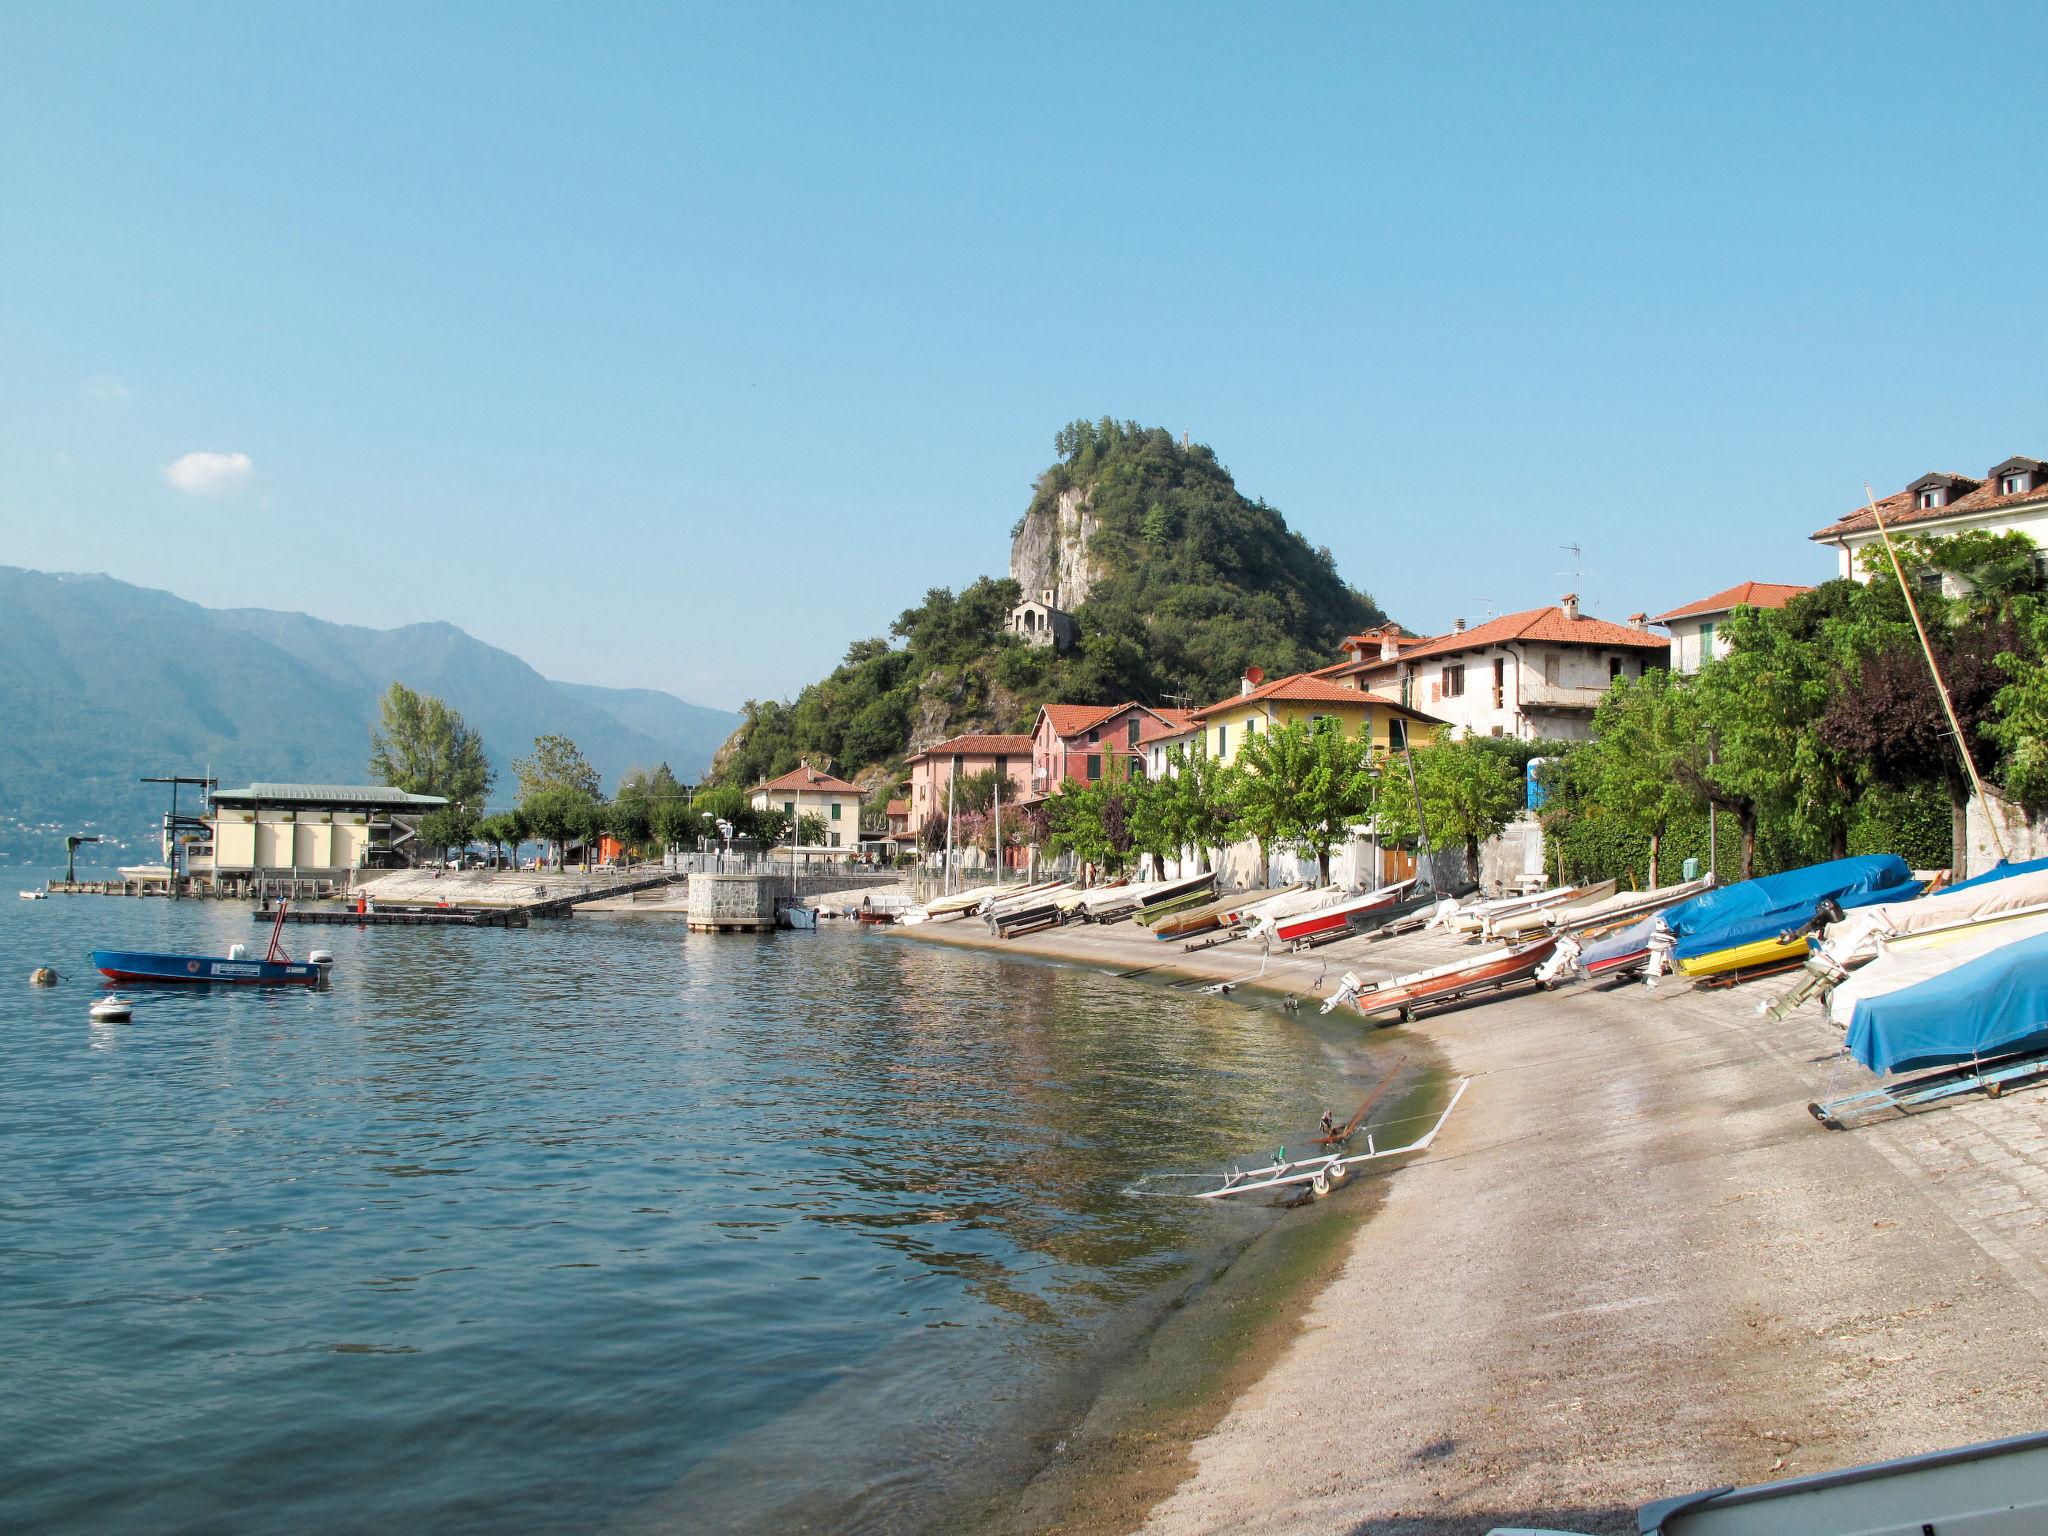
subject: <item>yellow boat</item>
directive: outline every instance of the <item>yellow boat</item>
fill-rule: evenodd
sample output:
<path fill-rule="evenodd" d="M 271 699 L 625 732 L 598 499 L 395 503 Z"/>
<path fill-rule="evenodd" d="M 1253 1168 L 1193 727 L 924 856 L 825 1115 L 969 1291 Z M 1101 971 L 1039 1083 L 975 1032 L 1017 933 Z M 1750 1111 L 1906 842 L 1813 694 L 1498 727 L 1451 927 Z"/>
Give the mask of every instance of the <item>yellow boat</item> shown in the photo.
<path fill-rule="evenodd" d="M 1678 971 L 1689 977 L 1711 976 L 1773 963 L 1798 961 L 1806 955 L 1809 947 L 1807 937 L 1803 936 L 1785 942 L 1775 936 L 1675 961 Z"/>

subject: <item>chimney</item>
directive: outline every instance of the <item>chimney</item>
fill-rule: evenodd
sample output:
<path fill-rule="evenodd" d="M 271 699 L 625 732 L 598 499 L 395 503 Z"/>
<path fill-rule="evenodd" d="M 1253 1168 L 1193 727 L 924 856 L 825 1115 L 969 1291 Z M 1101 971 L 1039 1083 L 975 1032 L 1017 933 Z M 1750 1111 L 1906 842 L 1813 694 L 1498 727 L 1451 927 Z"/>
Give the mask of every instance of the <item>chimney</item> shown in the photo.
<path fill-rule="evenodd" d="M 1265 676 L 1261 667 L 1254 665 L 1247 667 L 1242 677 L 1241 684 L 1241 696 L 1250 694 L 1263 682 Z"/>
<path fill-rule="evenodd" d="M 1567 621 L 1576 621 L 1580 618 L 1579 605 L 1579 599 L 1577 593 L 1568 593 L 1561 597 L 1560 602 L 1561 611 Z"/>
<path fill-rule="evenodd" d="M 1466 620 L 1461 617 L 1453 619 L 1452 629 L 1452 633 L 1457 634 L 1461 634 L 1465 632 L 1466 628 Z"/>
<path fill-rule="evenodd" d="M 1648 618 L 1646 612 L 1637 612 L 1629 615 L 1628 621 L 1631 627 L 1639 631 L 1646 632 L 1648 627 Z"/>

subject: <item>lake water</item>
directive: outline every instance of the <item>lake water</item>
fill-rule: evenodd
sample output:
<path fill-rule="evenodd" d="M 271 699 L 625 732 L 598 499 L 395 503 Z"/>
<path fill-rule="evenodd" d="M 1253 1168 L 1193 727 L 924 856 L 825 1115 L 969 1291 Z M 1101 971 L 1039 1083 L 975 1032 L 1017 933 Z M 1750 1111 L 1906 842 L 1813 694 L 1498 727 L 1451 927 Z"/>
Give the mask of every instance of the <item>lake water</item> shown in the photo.
<path fill-rule="evenodd" d="M 1185 1281 L 1276 1218 L 1274 1212 L 1131 1196 L 1142 1171 L 1216 1166 L 1305 1133 L 1319 1107 L 1354 1095 L 1356 1058 L 1278 1009 L 843 929 L 770 936 L 687 936 L 670 921 L 585 917 L 523 931 L 296 928 L 288 945 L 336 952 L 331 990 L 138 989 L 134 1023 L 91 1025 L 90 947 L 214 951 L 265 937 L 242 905 L 58 897 L 0 912 L 0 1530 L 48 1532 L 931 1530 L 957 1496 L 1029 1476 L 1048 1428 L 1079 1411 L 1097 1374 Z M 37 963 L 66 973 L 54 991 L 26 986 Z"/>

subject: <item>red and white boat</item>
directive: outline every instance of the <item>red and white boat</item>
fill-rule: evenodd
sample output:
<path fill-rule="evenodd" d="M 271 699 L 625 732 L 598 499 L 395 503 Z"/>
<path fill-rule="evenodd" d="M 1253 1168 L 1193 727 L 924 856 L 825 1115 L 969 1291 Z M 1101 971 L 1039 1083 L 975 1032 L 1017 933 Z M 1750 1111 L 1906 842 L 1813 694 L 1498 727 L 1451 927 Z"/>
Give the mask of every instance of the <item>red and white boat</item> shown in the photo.
<path fill-rule="evenodd" d="M 1412 893 L 1413 879 L 1395 883 L 1351 899 L 1303 913 L 1261 921 L 1260 927 L 1272 942 L 1300 946 L 1347 931 L 1358 921 L 1381 909 L 1393 906 Z"/>
<path fill-rule="evenodd" d="M 1555 950 L 1558 939 L 1554 934 L 1525 944 L 1494 950 L 1484 955 L 1368 985 L 1349 973 L 1322 1011 L 1326 1013 L 1352 1001 L 1366 1018 L 1394 1012 L 1404 1022 L 1413 1018 L 1418 1008 L 1444 1004 L 1476 992 L 1499 989 L 1536 979 L 1536 972 Z"/>

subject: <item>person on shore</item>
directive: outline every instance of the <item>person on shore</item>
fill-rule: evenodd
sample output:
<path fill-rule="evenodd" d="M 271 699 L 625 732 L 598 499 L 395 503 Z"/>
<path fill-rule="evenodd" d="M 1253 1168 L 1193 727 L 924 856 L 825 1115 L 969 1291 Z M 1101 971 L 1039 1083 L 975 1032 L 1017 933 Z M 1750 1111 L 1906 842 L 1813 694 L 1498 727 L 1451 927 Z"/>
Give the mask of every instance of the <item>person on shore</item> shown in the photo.
<path fill-rule="evenodd" d="M 1327 1140 L 1334 1134 L 1335 1124 L 1332 1111 L 1327 1108 L 1322 1112 L 1320 1120 L 1320 1127 L 1323 1138 Z"/>

